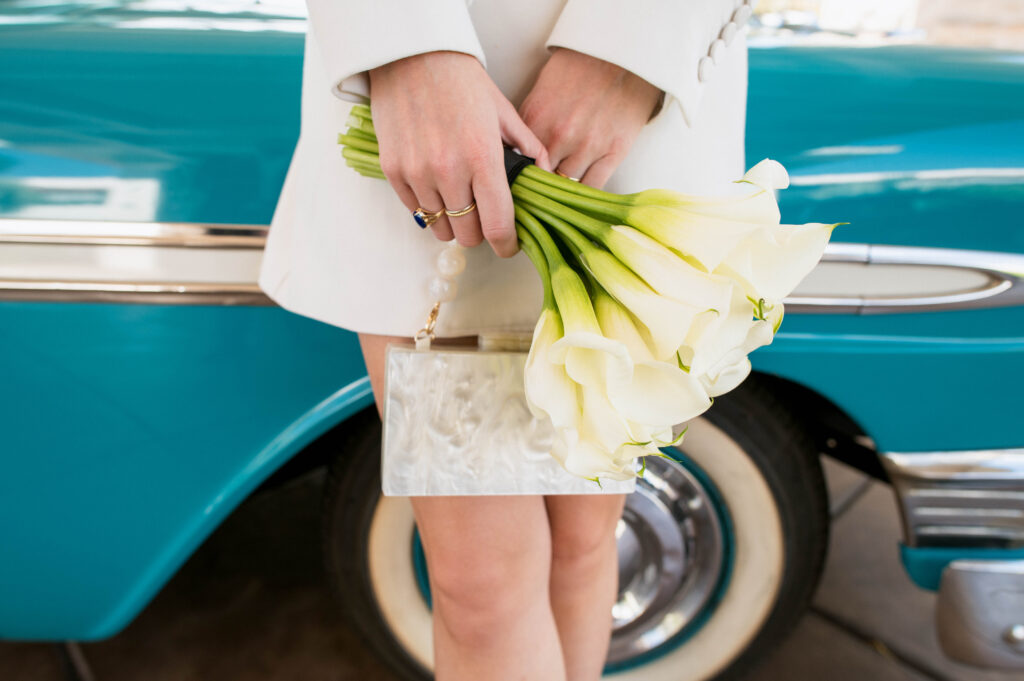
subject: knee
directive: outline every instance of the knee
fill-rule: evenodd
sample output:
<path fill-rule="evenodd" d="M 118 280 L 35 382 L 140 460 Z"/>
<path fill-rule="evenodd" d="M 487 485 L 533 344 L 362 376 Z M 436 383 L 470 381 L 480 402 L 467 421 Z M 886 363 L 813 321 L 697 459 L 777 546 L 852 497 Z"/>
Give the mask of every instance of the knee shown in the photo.
<path fill-rule="evenodd" d="M 474 552 L 449 552 L 437 558 L 429 567 L 434 607 L 452 637 L 466 645 L 485 646 L 507 633 L 510 626 L 530 609 L 547 598 L 549 555 L 537 555 L 537 551 L 507 552 L 489 552 L 481 550 Z"/>
<path fill-rule="evenodd" d="M 621 511 L 615 513 L 595 514 L 591 515 L 581 514 L 572 518 L 565 518 L 552 525 L 552 567 L 575 566 L 582 568 L 588 565 L 597 565 L 607 560 L 608 554 L 616 552 L 617 542 L 615 531 L 621 515 Z"/>
<path fill-rule="evenodd" d="M 571 528 L 552 537 L 552 564 L 554 569 L 569 567 L 580 568 L 599 565 L 608 559 L 608 555 L 616 550 L 617 543 L 614 531 L 615 525 L 607 526 L 601 525 L 596 527 Z"/>

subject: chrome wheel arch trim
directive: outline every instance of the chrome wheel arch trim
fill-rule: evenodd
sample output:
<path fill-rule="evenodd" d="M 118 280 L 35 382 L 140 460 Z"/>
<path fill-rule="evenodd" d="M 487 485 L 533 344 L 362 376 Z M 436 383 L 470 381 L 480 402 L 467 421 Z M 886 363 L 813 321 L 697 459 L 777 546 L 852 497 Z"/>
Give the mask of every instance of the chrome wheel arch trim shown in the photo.
<path fill-rule="evenodd" d="M 820 262 L 867 266 L 877 273 L 887 266 L 916 267 L 940 273 L 944 270 L 973 282 L 958 289 L 920 294 L 874 295 L 808 295 L 798 290 L 783 300 L 787 313 L 880 314 L 1014 306 L 1024 304 L 1024 254 L 964 249 L 837 242 L 828 244 Z M 270 226 L 260 225 L 172 222 L 126 222 L 0 218 L 0 258 L 6 246 L 45 245 L 174 249 L 230 249 L 234 251 L 262 251 Z M 0 259 L 0 300 L 185 304 L 224 305 L 274 305 L 254 281 L 240 282 L 92 280 L 58 276 L 47 279 L 4 276 Z"/>

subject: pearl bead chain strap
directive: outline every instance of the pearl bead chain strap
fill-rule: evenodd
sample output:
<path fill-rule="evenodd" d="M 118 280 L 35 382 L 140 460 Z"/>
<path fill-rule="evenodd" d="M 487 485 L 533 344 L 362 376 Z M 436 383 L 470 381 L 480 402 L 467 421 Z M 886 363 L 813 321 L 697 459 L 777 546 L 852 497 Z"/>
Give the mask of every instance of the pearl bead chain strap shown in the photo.
<path fill-rule="evenodd" d="M 417 350 L 428 350 L 431 342 L 434 338 L 434 329 L 441 305 L 454 300 L 457 290 L 456 278 L 465 270 L 466 262 L 464 250 L 453 238 L 439 254 L 436 261 L 437 274 L 430 281 L 428 290 L 435 302 L 425 325 L 414 337 Z"/>

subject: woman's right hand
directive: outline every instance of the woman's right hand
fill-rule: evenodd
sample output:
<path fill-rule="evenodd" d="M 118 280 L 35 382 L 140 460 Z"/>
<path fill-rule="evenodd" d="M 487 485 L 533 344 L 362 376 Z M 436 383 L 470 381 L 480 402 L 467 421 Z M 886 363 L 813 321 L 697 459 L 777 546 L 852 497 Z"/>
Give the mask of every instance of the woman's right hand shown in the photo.
<path fill-rule="evenodd" d="M 476 58 L 464 53 L 441 51 L 412 56 L 370 70 L 371 105 L 383 173 L 410 212 L 419 207 L 431 212 L 446 208 L 454 212 L 476 202 L 477 209 L 461 217 L 442 217 L 430 227 L 437 238 L 446 242 L 454 237 L 463 247 L 474 247 L 486 239 L 500 257 L 510 257 L 518 251 L 512 199 L 504 168 L 502 142 L 517 148 L 544 169 L 550 169 L 545 148 L 518 115 L 513 105 L 505 98 Z"/>

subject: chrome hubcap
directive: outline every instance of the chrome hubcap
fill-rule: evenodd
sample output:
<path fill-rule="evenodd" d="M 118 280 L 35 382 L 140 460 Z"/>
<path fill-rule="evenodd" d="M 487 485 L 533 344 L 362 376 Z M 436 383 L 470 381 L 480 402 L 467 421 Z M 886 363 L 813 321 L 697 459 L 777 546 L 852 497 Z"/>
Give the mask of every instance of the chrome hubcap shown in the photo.
<path fill-rule="evenodd" d="M 703 483 L 681 463 L 654 456 L 648 458 L 645 476 L 637 481 L 636 492 L 628 496 L 625 510 L 616 530 L 619 554 L 619 597 L 613 608 L 613 633 L 608 658 L 609 665 L 626 661 L 649 652 L 680 636 L 700 618 L 719 588 L 726 557 L 726 547 L 722 523 L 714 500 Z"/>

